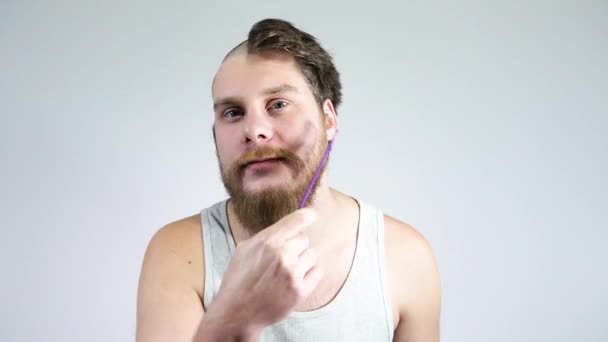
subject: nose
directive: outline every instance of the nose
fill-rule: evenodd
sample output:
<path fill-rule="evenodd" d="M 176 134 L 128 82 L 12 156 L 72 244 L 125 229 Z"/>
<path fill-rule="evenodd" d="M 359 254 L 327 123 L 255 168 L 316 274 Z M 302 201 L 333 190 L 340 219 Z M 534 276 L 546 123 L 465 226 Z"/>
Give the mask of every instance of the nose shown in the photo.
<path fill-rule="evenodd" d="M 249 111 L 248 115 L 245 116 L 244 130 L 243 134 L 244 138 L 244 142 L 248 144 L 256 144 L 263 143 L 268 141 L 272 138 L 273 132 L 272 126 L 267 115 L 266 115 L 265 111 Z"/>

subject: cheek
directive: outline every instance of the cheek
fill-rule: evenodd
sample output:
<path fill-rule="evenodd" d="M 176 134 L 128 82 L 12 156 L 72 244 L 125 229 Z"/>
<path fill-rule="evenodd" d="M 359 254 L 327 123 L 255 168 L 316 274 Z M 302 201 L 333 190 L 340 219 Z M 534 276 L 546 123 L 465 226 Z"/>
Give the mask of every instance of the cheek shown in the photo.
<path fill-rule="evenodd" d="M 294 152 L 295 150 L 298 155 L 308 157 L 309 154 L 313 152 L 315 145 L 319 138 L 319 134 L 318 130 L 313 121 L 307 121 L 295 132 L 294 137 L 290 142 L 291 148 Z"/>
<path fill-rule="evenodd" d="M 224 168 L 228 167 L 232 161 L 236 159 L 234 150 L 236 151 L 235 147 L 230 145 L 234 143 L 230 139 L 226 139 L 221 135 L 216 135 L 215 146 L 216 153 L 218 160 Z"/>

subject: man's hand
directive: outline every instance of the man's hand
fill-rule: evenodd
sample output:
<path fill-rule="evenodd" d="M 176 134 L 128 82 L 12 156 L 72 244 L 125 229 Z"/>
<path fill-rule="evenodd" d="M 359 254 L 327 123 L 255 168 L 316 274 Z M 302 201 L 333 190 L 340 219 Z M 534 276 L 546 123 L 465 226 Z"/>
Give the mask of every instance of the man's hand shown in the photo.
<path fill-rule="evenodd" d="M 302 209 L 294 212 L 251 238 L 240 243 L 225 273 L 217 298 L 205 314 L 210 317 L 219 317 L 229 321 L 231 326 L 239 327 L 247 336 L 258 336 L 263 328 L 281 320 L 299 304 L 303 302 L 316 287 L 322 275 L 321 269 L 316 266 L 316 256 L 309 246 L 309 240 L 304 231 L 316 218 L 316 214 L 310 209 Z"/>

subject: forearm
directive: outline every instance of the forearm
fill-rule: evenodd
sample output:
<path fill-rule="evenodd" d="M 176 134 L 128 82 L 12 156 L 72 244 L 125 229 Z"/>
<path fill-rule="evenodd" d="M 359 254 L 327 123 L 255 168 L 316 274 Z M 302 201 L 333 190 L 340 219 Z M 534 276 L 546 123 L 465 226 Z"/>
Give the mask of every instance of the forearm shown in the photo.
<path fill-rule="evenodd" d="M 218 341 L 241 342 L 257 342 L 262 329 L 247 327 L 223 312 L 216 306 L 203 315 L 196 333 L 192 342 L 214 342 Z"/>

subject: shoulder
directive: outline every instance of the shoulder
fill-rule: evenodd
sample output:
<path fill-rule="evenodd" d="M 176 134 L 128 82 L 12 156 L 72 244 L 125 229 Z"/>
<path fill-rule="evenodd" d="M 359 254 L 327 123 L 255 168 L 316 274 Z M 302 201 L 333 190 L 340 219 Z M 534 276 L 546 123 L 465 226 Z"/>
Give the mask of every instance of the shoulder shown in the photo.
<path fill-rule="evenodd" d="M 385 240 L 387 252 L 387 256 L 403 265 L 418 268 L 430 267 L 434 262 L 433 252 L 431 246 L 424 236 L 416 229 L 410 225 L 385 214 L 384 216 Z"/>
<path fill-rule="evenodd" d="M 199 214 L 195 214 L 167 224 L 161 228 L 157 230 L 150 240 L 144 258 L 144 268 L 154 274 L 164 275 L 168 278 L 171 277 L 175 281 L 179 281 L 185 286 L 192 287 L 201 295 L 204 273 L 203 251 L 201 229 L 201 220 Z"/>
<path fill-rule="evenodd" d="M 140 275 L 137 299 L 137 318 L 136 341 L 146 341 L 189 340 L 203 315 L 202 299 L 202 291 L 204 276 L 202 254 L 201 228 L 199 215 L 193 215 L 168 224 L 158 230 L 151 238 L 146 250 Z"/>
<path fill-rule="evenodd" d="M 393 304 L 393 312 L 400 318 L 395 321 L 401 321 L 406 317 L 419 316 L 423 311 L 425 315 L 439 315 L 441 293 L 439 275 L 432 247 L 425 237 L 416 229 L 410 225 L 388 215 L 384 215 L 386 260 L 391 300 Z"/>
<path fill-rule="evenodd" d="M 157 251 L 176 255 L 182 258 L 192 256 L 200 251 L 201 223 L 200 215 L 196 214 L 167 224 L 158 230 L 153 236 L 150 241 L 148 248 Z"/>

